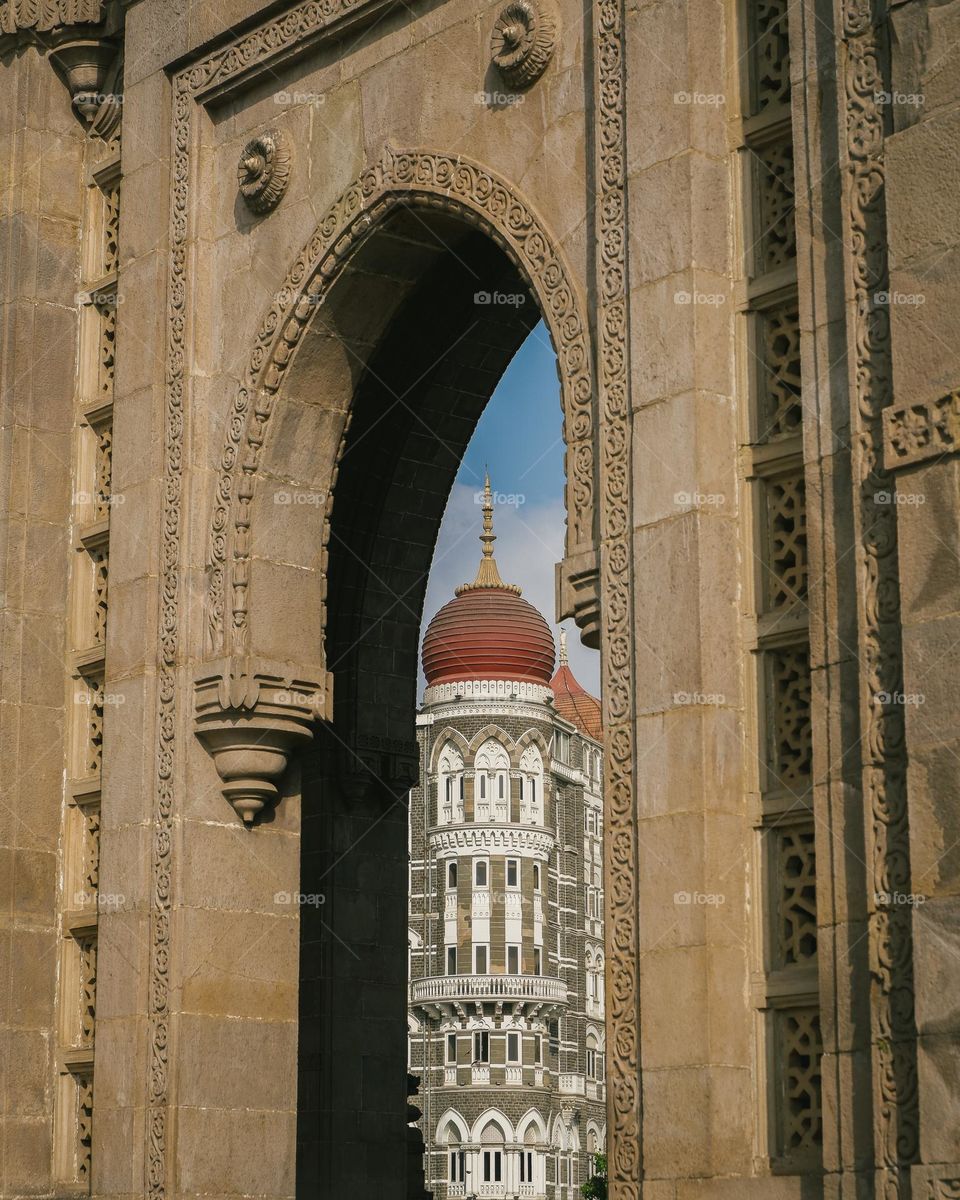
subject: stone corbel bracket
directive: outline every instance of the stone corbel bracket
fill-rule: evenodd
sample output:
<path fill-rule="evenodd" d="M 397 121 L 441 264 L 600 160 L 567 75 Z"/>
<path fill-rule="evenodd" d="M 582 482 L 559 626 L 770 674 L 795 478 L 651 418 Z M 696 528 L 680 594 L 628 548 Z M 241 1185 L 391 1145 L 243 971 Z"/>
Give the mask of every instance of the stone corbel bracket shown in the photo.
<path fill-rule="evenodd" d="M 330 676 L 320 672 L 321 683 L 292 676 L 281 667 L 258 660 L 226 660 L 204 666 L 195 683 L 195 731 L 213 759 L 222 783 L 223 794 L 247 826 L 251 826 L 260 812 L 279 798 L 278 782 L 286 770 L 293 750 L 312 741 L 316 721 L 328 719 L 333 707 Z"/>
<path fill-rule="evenodd" d="M 572 618 L 580 631 L 583 644 L 591 648 L 600 649 L 600 623 L 599 568 L 598 557 L 595 551 L 589 550 L 565 558 L 556 565 L 556 605 L 558 622 Z"/>

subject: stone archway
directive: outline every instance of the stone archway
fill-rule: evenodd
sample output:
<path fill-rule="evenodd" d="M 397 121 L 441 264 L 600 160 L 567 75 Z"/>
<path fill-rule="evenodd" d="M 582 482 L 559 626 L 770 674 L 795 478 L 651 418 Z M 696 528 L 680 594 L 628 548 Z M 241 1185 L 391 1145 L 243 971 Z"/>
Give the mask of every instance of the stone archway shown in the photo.
<path fill-rule="evenodd" d="M 207 605 L 208 633 L 212 653 L 249 653 L 251 649 L 248 595 L 253 489 L 275 402 L 304 333 L 355 251 L 386 216 L 401 205 L 443 210 L 480 227 L 511 258 L 535 294 L 558 356 L 566 442 L 567 553 L 572 558 L 594 546 L 596 519 L 596 471 L 594 440 L 597 426 L 588 325 L 577 289 L 558 246 L 530 206 L 504 181 L 480 165 L 461 157 L 386 146 L 378 163 L 368 168 L 337 200 L 290 268 L 264 321 L 227 421 L 209 537 Z"/>
<path fill-rule="evenodd" d="M 206 591 L 208 673 L 198 677 L 198 730 L 213 753 L 228 797 L 251 824 L 261 801 L 275 797 L 278 765 L 300 746 L 301 893 L 325 895 L 322 910 L 301 909 L 297 1176 L 300 1187 L 334 1190 L 348 1181 L 339 1166 L 352 1129 L 378 1110 L 380 1147 L 367 1182 L 386 1194 L 403 1146 L 402 1096 L 394 1095 L 397 1061 L 405 1058 L 400 1021 L 393 1040 L 379 1021 L 390 1002 L 402 1012 L 406 987 L 405 929 L 391 926 L 406 893 L 406 809 L 399 804 L 413 780 L 416 647 L 423 591 L 446 495 L 469 435 L 501 371 L 541 315 L 557 354 L 567 450 L 568 557 L 592 551 L 596 536 L 595 412 L 588 325 L 576 286 L 554 239 L 517 191 L 478 164 L 441 154 L 388 149 L 333 205 L 291 267 L 262 325 L 226 424 L 210 530 Z M 363 1049 L 379 1039 L 377 1080 L 359 1097 L 351 1086 L 363 1071 Z M 380 1017 L 373 1019 L 362 997 L 368 956 L 375 956 Z M 296 486 L 321 502 L 286 506 L 276 521 L 277 489 Z M 422 461 L 418 422 L 443 446 L 442 461 Z M 476 299 L 501 286 L 517 303 L 500 313 Z M 375 895 L 360 929 L 356 916 L 375 876 Z M 324 718 L 311 745 L 307 729 L 317 713 Z M 416 387 L 416 411 L 398 401 Z M 263 764 L 264 744 L 275 754 L 268 770 Z"/>

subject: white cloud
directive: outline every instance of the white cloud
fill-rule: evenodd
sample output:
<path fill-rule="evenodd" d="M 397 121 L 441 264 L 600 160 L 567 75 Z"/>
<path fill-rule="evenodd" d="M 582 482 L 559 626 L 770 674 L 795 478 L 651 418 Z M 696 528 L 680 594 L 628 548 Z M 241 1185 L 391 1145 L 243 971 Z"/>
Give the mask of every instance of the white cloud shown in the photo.
<path fill-rule="evenodd" d="M 544 503 L 497 503 L 494 513 L 494 530 L 497 536 L 494 551 L 500 573 L 505 582 L 516 583 L 522 587 L 524 597 L 543 614 L 557 637 L 555 606 L 555 564 L 563 555 L 565 516 L 562 499 Z M 453 597 L 455 586 L 474 579 L 481 554 L 480 535 L 482 518 L 478 489 L 456 482 L 451 493 L 441 527 L 426 594 L 424 628 L 439 608 Z M 599 695 L 599 653 L 582 646 L 574 623 L 566 623 L 571 668 L 582 685 L 595 695 Z M 421 674 L 419 685 L 422 693 L 424 682 Z"/>

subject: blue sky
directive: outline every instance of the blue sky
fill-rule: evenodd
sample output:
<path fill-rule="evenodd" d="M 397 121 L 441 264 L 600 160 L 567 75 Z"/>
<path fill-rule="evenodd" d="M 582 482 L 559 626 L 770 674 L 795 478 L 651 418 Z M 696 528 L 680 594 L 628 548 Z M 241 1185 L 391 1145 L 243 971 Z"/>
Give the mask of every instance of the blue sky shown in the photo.
<path fill-rule="evenodd" d="M 480 555 L 481 510 L 478 495 L 482 488 L 485 465 L 490 471 L 492 489 L 500 498 L 494 509 L 495 555 L 504 581 L 521 585 L 524 597 L 542 612 L 556 634 L 553 566 L 562 557 L 565 531 L 562 421 L 555 356 L 546 330 L 542 323 L 533 330 L 510 365 L 487 406 L 471 440 L 452 489 L 438 539 L 426 595 L 424 628 L 437 610 L 453 596 L 456 585 L 474 579 Z M 571 668 L 584 687 L 599 696 L 599 654 L 582 646 L 573 622 L 566 622 Z"/>

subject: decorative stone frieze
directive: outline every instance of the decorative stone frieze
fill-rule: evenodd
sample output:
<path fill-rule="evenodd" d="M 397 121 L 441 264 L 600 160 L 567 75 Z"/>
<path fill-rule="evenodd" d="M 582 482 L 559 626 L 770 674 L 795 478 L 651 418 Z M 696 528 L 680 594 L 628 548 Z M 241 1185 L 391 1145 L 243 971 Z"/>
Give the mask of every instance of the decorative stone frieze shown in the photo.
<path fill-rule="evenodd" d="M 499 680 L 469 680 L 450 682 L 434 685 L 425 689 L 423 702 L 425 706 L 433 706 L 447 701 L 477 699 L 485 702 L 492 698 L 528 700 L 536 704 L 550 703 L 554 696 L 550 688 L 529 682 L 519 682 Z"/>
<path fill-rule="evenodd" d="M 104 7 L 103 0 L 4 0 L 0 5 L 0 33 L 8 34 L 27 29 L 43 32 L 51 31 L 62 25 L 97 24 L 102 20 Z"/>
<path fill-rule="evenodd" d="M 883 413 L 884 435 L 884 464 L 888 471 L 926 460 L 960 451 L 960 390 L 924 403 L 887 407 Z"/>
<path fill-rule="evenodd" d="M 553 54 L 557 42 L 558 21 L 556 13 L 548 3 L 534 3 L 530 0 L 512 0 L 499 12 L 491 38 L 492 58 L 507 83 L 516 88 L 528 88 L 543 74 Z"/>
<path fill-rule="evenodd" d="M 445 827 L 433 830 L 429 836 L 430 849 L 440 857 L 495 853 L 515 854 L 522 857 L 547 858 L 555 847 L 556 840 L 552 831 L 544 827 L 526 827 L 515 825 L 489 825 L 466 824 L 456 827 Z"/>
<path fill-rule="evenodd" d="M 293 677 L 264 663 L 225 661 L 200 674 L 195 684 L 195 727 L 198 736 L 212 755 L 223 785 L 222 792 L 247 825 L 251 825 L 258 814 L 279 796 L 278 781 L 287 768 L 292 750 L 312 740 L 314 722 L 326 716 L 329 700 L 327 685 Z"/>
<path fill-rule="evenodd" d="M 256 214 L 266 214 L 279 204 L 289 183 L 291 156 L 286 139 L 280 130 L 263 133 L 250 141 L 243 150 L 238 166 L 238 180 L 240 193 L 248 207 Z"/>

